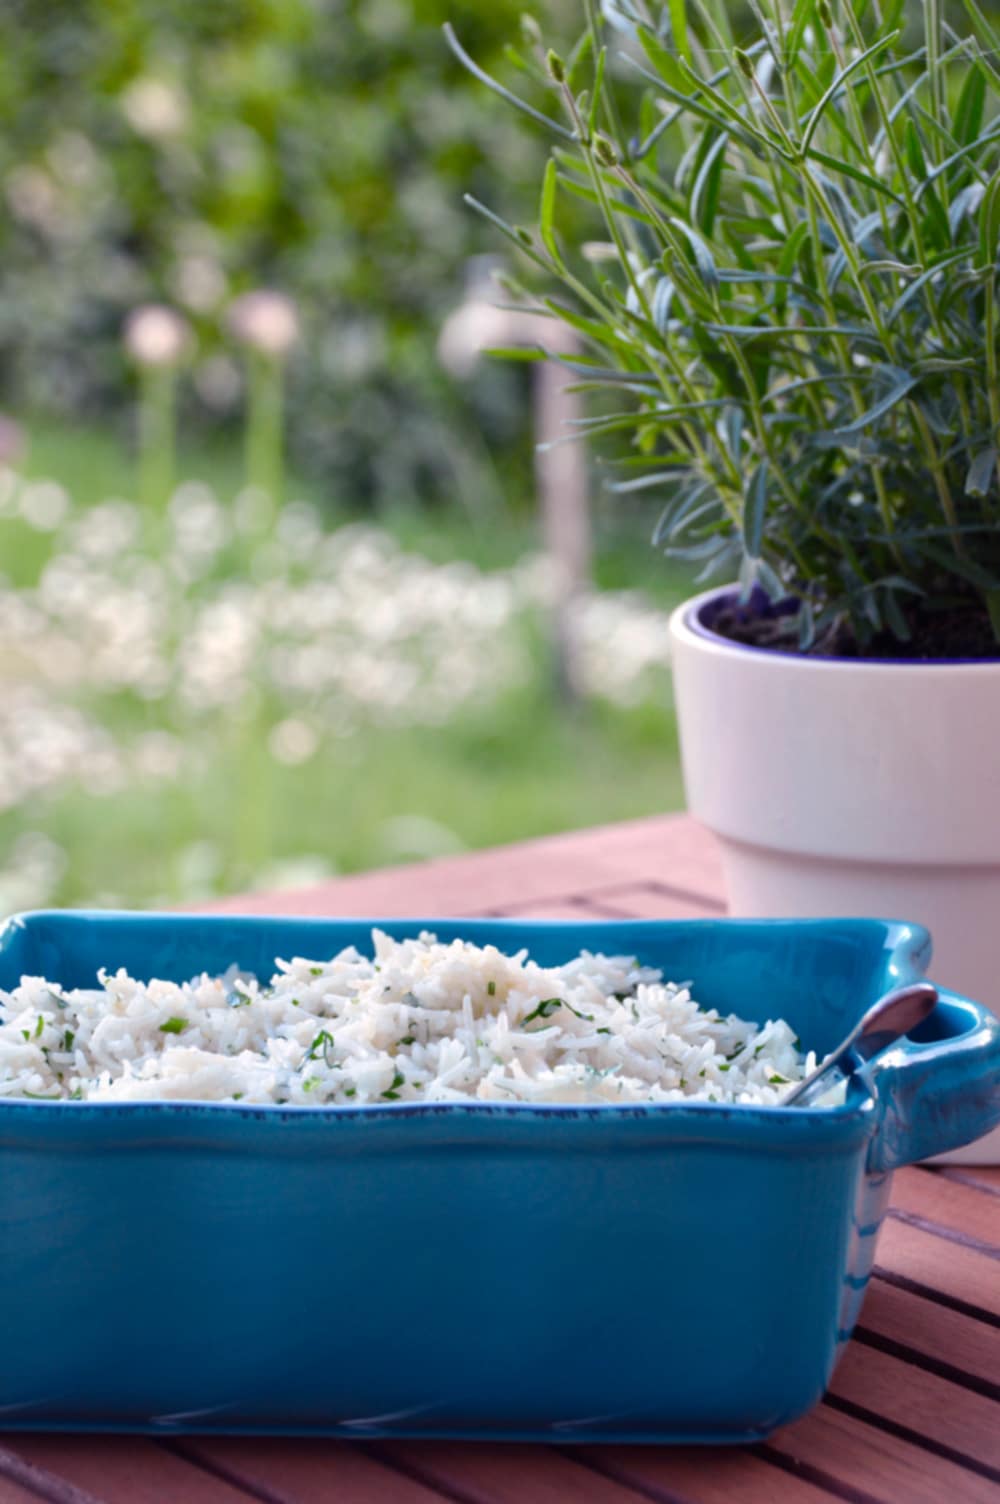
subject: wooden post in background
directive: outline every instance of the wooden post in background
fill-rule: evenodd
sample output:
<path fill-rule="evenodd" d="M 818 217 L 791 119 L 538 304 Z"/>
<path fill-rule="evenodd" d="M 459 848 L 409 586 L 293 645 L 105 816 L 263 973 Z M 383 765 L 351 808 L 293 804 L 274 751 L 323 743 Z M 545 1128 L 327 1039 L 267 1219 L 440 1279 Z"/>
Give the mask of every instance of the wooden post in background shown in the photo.
<path fill-rule="evenodd" d="M 575 378 L 556 358 L 535 365 L 533 391 L 536 484 L 544 547 L 552 570 L 549 637 L 555 693 L 566 702 L 576 702 L 580 693 L 573 630 L 574 604 L 590 582 L 592 547 L 585 448 L 581 438 L 574 439 L 573 420 L 582 415 L 579 395 L 566 390 Z M 443 364 L 455 377 L 468 379 L 484 349 L 517 346 L 547 350 L 551 356 L 578 354 L 577 336 L 563 324 L 530 311 L 495 306 L 495 285 L 481 274 L 474 276 L 464 302 L 447 318 L 437 347 Z"/>

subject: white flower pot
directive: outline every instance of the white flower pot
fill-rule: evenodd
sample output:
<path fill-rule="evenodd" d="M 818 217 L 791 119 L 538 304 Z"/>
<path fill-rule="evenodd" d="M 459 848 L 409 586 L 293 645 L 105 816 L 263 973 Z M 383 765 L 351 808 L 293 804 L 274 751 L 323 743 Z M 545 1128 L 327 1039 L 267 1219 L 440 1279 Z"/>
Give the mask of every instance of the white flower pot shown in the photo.
<path fill-rule="evenodd" d="M 720 838 L 732 913 L 748 917 L 858 915 L 901 918 L 922 923 L 933 933 L 935 980 L 1000 1011 L 1000 661 L 939 663 L 817 659 L 741 646 L 711 632 L 712 606 L 733 593 L 731 587 L 701 595 L 678 609 L 671 619 L 671 644 L 685 786 L 690 810 Z M 1000 1163 L 1000 1129 L 976 1144 L 943 1157 L 953 1162 Z"/>

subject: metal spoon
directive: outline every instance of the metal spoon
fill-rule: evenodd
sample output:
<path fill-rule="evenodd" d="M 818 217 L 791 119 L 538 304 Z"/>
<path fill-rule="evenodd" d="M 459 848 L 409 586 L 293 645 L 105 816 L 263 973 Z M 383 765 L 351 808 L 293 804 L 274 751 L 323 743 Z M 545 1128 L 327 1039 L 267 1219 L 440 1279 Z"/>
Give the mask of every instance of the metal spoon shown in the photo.
<path fill-rule="evenodd" d="M 922 981 L 897 988 L 887 993 L 866 1011 L 858 1023 L 835 1050 L 781 1100 L 781 1105 L 809 1105 L 805 1098 L 817 1095 L 813 1089 L 826 1077 L 839 1071 L 842 1076 L 847 1076 L 887 1046 L 919 1025 L 932 1011 L 938 1000 L 938 992 L 932 984 Z M 824 1082 L 824 1089 L 828 1089 L 831 1082 Z"/>

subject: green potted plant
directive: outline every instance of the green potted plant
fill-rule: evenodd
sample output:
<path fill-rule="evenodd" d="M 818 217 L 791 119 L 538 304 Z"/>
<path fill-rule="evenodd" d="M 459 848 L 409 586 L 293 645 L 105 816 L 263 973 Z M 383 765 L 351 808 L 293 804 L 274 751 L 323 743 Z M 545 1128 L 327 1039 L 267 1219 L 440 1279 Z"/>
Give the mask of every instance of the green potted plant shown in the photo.
<path fill-rule="evenodd" d="M 689 601 L 672 619 L 674 670 L 688 803 L 721 839 L 733 909 L 740 914 L 900 913 L 932 928 L 942 979 L 996 1004 L 1000 992 L 991 928 L 1000 909 L 1000 293 L 1000 26 L 976 0 L 757 0 L 739 9 L 717 0 L 585 0 L 584 34 L 570 53 L 546 53 L 531 22 L 520 64 L 537 75 L 531 101 L 510 97 L 555 137 L 534 228 L 496 223 L 533 269 L 521 296 L 578 332 L 587 353 L 568 364 L 568 377 L 596 396 L 584 432 L 609 444 L 618 490 L 643 490 L 657 505 L 656 546 L 728 582 Z M 569 198 L 588 202 L 601 227 L 583 236 L 560 233 Z"/>

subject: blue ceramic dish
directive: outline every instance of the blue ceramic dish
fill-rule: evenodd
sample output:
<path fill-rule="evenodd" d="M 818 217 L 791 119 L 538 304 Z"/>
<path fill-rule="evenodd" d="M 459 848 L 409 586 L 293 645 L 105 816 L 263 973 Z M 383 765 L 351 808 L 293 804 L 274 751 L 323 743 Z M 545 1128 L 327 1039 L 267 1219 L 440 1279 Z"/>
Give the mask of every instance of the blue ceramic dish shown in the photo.
<path fill-rule="evenodd" d="M 705 1103 L 591 1107 L 479 1104 L 296 1108 L 228 1104 L 0 1102 L 0 1254 L 5 1278 L 0 1423 L 12 1428 L 652 1441 L 749 1442 L 800 1415 L 820 1397 L 859 1312 L 894 1167 L 970 1140 L 1000 1122 L 1000 1025 L 976 1004 L 946 994 L 920 1033 L 877 1056 L 839 1109 L 768 1109 Z M 818 1053 L 827 1052 L 886 987 L 922 974 L 930 943 L 920 928 L 872 921 L 536 923 L 527 921 L 376 921 L 396 936 L 428 928 L 559 962 L 585 948 L 636 954 L 674 978 L 696 978 L 698 1000 L 759 1020 L 783 1014 Z M 0 934 L 0 987 L 40 973 L 68 987 L 91 984 L 100 964 L 180 980 L 233 964 L 268 975 L 277 956 L 327 956 L 348 943 L 367 945 L 370 922 L 48 912 L 10 921 Z"/>

